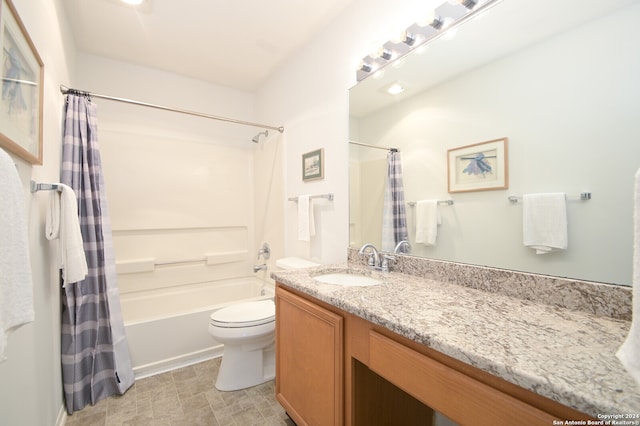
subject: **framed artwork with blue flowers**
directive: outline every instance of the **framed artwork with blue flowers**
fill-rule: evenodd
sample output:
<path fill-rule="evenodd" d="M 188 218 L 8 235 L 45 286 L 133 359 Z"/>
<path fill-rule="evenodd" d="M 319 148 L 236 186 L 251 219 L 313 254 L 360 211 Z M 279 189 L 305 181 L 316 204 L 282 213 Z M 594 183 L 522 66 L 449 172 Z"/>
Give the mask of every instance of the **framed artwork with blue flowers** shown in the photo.
<path fill-rule="evenodd" d="M 497 139 L 447 150 L 448 162 L 448 193 L 504 189 L 508 189 L 508 138 Z"/>
<path fill-rule="evenodd" d="M 11 0 L 0 0 L 0 46 L 2 46 L 0 114 L 0 146 L 32 164 L 42 164 L 43 77 L 44 73 L 44 65 L 18 14 Z"/>

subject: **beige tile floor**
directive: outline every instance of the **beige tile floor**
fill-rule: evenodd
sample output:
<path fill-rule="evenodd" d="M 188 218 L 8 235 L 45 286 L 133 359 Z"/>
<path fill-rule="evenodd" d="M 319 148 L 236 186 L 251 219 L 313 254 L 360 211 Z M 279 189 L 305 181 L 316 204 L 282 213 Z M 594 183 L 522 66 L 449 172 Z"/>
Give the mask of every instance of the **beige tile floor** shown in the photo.
<path fill-rule="evenodd" d="M 221 358 L 212 360 L 158 375 L 138 380 L 123 396 L 111 397 L 101 401 L 94 406 L 88 406 L 68 417 L 66 426 L 189 426 L 257 426 L 272 425 L 295 426 L 275 399 L 274 381 L 246 389 L 232 392 L 221 392 L 215 389 L 214 384 Z"/>

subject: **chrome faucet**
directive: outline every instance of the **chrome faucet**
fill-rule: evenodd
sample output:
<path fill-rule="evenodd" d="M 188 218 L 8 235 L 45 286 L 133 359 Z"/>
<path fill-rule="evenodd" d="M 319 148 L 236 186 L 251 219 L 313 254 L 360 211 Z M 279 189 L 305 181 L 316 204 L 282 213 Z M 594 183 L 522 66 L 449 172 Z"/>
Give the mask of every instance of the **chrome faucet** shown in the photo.
<path fill-rule="evenodd" d="M 266 264 L 263 264 L 259 265 L 254 265 L 253 268 L 253 272 L 256 273 L 261 270 L 265 270 L 267 269 L 267 265 Z"/>
<path fill-rule="evenodd" d="M 359 255 L 364 256 L 368 254 L 366 252 L 368 248 L 370 252 L 368 260 L 368 265 L 372 267 L 379 268 L 381 267 L 380 255 L 378 251 L 373 244 L 367 243 L 362 246 L 358 253 Z"/>
<path fill-rule="evenodd" d="M 402 240 L 395 246 L 394 250 L 394 254 L 403 253 L 410 253 L 412 248 L 409 241 L 407 240 Z M 403 251 L 403 247 L 405 248 Z"/>
<path fill-rule="evenodd" d="M 359 255 L 364 256 L 368 255 L 368 266 L 377 270 L 384 272 L 389 272 L 391 263 L 395 262 L 396 258 L 390 255 L 378 252 L 374 245 L 368 243 L 363 245 L 359 251 Z M 367 254 L 367 249 L 369 249 L 370 254 Z"/>

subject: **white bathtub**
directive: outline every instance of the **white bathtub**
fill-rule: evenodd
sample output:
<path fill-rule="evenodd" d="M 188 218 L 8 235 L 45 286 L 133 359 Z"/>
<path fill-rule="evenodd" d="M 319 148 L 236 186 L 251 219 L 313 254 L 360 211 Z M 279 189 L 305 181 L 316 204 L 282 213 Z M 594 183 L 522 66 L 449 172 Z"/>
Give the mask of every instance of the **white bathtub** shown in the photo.
<path fill-rule="evenodd" d="M 272 298 L 274 294 L 273 283 L 266 282 L 263 287 L 263 281 L 252 277 L 191 285 L 140 294 L 132 293 L 121 295 L 122 312 L 134 371 L 136 378 L 149 376 L 222 355 L 222 345 L 214 340 L 208 332 L 209 315 L 214 311 L 235 302 Z"/>

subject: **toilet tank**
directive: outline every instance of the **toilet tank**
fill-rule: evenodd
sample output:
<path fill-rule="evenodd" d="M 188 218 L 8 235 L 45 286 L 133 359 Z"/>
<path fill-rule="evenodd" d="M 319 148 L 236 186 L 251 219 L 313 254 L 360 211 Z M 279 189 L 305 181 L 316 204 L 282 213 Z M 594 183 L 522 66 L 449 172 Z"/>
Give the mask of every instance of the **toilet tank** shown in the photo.
<path fill-rule="evenodd" d="M 319 264 L 308 260 L 296 257 L 285 257 L 287 258 L 278 259 L 275 263 L 277 268 L 284 270 L 290 270 L 307 268 L 319 266 Z"/>

